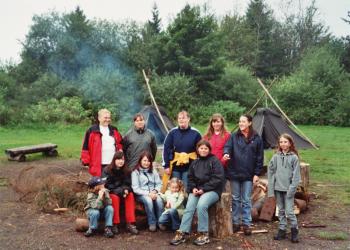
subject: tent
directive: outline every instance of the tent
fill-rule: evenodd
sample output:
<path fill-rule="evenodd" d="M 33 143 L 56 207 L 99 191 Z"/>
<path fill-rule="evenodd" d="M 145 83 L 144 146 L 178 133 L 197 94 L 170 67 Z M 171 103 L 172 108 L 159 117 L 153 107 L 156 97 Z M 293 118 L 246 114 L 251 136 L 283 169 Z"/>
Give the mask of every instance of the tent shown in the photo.
<path fill-rule="evenodd" d="M 287 123 L 278 112 L 268 108 L 258 108 L 253 118 L 253 127 L 257 132 L 263 139 L 265 149 L 270 148 L 275 148 L 279 136 L 283 133 L 287 133 L 293 137 L 295 143 L 297 148 L 304 148 L 302 149 L 310 148 L 314 148 L 312 144 L 307 140 L 302 137 L 289 127 Z"/>
<path fill-rule="evenodd" d="M 144 117 L 145 119 L 145 123 L 146 127 L 152 131 L 155 135 L 156 139 L 158 145 L 163 143 L 165 138 L 167 134 L 167 131 L 171 129 L 175 126 L 173 122 L 167 115 L 164 109 L 165 108 L 159 107 L 159 110 L 162 116 L 164 122 L 167 128 L 167 130 L 164 127 L 164 126 L 160 118 L 156 109 L 153 105 L 147 105 L 149 106 L 144 106 L 140 112 Z"/>

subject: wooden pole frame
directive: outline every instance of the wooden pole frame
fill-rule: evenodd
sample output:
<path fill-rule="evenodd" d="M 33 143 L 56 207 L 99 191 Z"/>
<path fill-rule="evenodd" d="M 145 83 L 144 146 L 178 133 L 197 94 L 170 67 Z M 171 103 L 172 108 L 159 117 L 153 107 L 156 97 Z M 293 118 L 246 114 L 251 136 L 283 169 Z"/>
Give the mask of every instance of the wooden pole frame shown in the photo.
<path fill-rule="evenodd" d="M 296 130 L 311 144 L 314 148 L 318 150 L 319 148 L 303 133 L 289 118 L 280 107 L 271 95 L 267 89 L 259 78 L 257 78 L 258 81 L 261 86 L 271 100 L 281 113 Z"/>
<path fill-rule="evenodd" d="M 167 133 L 169 132 L 169 131 L 162 116 L 157 104 L 153 95 L 151 88 L 149 84 L 149 79 L 146 74 L 144 70 L 142 70 L 145 81 L 150 95 L 152 104 L 154 105 L 161 120 L 163 126 Z"/>

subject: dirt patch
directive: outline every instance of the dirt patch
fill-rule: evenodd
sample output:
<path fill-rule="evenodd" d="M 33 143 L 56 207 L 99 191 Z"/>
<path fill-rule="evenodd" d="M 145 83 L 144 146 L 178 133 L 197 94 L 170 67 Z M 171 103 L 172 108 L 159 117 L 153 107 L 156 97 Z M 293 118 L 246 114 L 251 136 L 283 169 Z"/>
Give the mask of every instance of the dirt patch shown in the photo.
<path fill-rule="evenodd" d="M 27 203 L 31 199 L 23 198 L 23 194 L 14 191 L 11 184 L 19 188 L 29 188 L 34 183 L 20 183 L 18 177 L 32 167 L 39 169 L 36 174 L 38 179 L 45 179 L 54 168 L 55 174 L 64 175 L 68 178 L 80 173 L 80 163 L 76 160 L 61 160 L 43 159 L 27 163 L 7 162 L 0 163 L 0 212 L 0 245 L 2 249 L 80 249 L 84 248 L 91 249 L 183 249 L 200 249 L 195 246 L 190 241 L 176 248 L 169 245 L 169 241 L 174 235 L 170 232 L 163 232 L 151 233 L 145 230 L 141 231 L 140 235 L 134 236 L 124 232 L 113 239 L 106 239 L 101 235 L 87 239 L 80 233 L 74 231 L 74 222 L 77 215 L 71 211 L 60 215 L 41 212 L 34 203 Z M 303 221 L 324 224 L 328 226 L 324 228 L 300 228 L 300 244 L 293 244 L 286 240 L 277 242 L 272 239 L 279 222 L 266 223 L 260 222 L 253 225 L 257 229 L 268 229 L 268 233 L 255 235 L 247 237 L 236 234 L 221 240 L 211 239 L 211 243 L 201 248 L 212 249 L 350 249 L 349 237 L 350 233 L 350 207 L 343 205 L 341 201 L 328 199 L 331 192 L 332 187 L 326 188 L 311 186 L 311 190 L 317 193 L 320 197 L 311 201 L 308 211 L 298 216 L 299 226 Z M 321 237 L 322 232 L 343 232 L 348 236 L 347 240 L 328 240 Z M 67 173 L 67 169 L 73 173 Z"/>

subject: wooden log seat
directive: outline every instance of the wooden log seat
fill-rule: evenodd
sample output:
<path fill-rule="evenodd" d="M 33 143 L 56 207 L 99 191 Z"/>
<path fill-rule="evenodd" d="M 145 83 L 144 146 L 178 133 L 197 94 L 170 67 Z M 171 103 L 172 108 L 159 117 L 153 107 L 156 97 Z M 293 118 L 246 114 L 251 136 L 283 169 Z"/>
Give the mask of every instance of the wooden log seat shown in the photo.
<path fill-rule="evenodd" d="M 57 147 L 59 147 L 55 144 L 50 143 L 47 143 L 43 144 L 35 145 L 19 147 L 18 148 L 6 149 L 5 152 L 8 157 L 8 160 L 12 161 L 16 161 L 23 162 L 26 160 L 26 154 L 29 154 L 41 152 L 46 156 L 50 156 L 54 157 L 58 155 Z"/>

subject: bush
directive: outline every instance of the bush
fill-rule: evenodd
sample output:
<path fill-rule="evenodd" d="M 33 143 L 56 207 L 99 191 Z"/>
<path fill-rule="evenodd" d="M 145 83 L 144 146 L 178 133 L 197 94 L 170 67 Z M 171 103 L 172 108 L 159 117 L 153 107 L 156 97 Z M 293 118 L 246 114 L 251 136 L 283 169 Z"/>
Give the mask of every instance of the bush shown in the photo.
<path fill-rule="evenodd" d="M 77 97 L 73 97 L 69 98 L 65 97 L 60 100 L 54 99 L 53 98 L 46 101 L 40 102 L 38 104 L 30 106 L 25 114 L 24 120 L 29 122 L 38 123 L 58 123 L 62 122 L 67 123 L 79 123 L 88 118 L 89 112 L 83 109 L 81 103 L 81 99 Z"/>
<path fill-rule="evenodd" d="M 325 46 L 321 48 L 315 48 L 309 51 L 302 60 L 300 65 L 296 72 L 290 76 L 282 79 L 280 83 L 274 91 L 276 98 L 281 106 L 290 116 L 296 123 L 307 124 L 329 125 L 346 126 L 350 125 L 350 108 L 348 100 L 350 96 L 349 92 L 350 86 L 349 74 L 345 72 L 339 62 L 339 58 L 333 54 L 331 50 Z"/>
<path fill-rule="evenodd" d="M 202 124 L 206 124 L 208 123 L 210 118 L 214 113 L 218 113 L 222 114 L 225 118 L 226 122 L 237 122 L 239 118 L 239 116 L 246 110 L 237 103 L 230 101 L 218 101 L 206 106 L 194 106 L 190 108 L 190 111 L 192 118 L 190 119 L 196 123 Z"/>
<path fill-rule="evenodd" d="M 194 86 L 193 88 L 192 80 L 191 78 L 180 74 L 173 74 L 175 75 L 154 76 L 150 82 L 153 94 L 155 97 L 157 104 L 163 106 L 167 112 L 170 117 L 175 118 L 178 112 L 183 109 L 189 109 L 191 105 L 193 105 L 196 103 L 194 95 L 196 91 Z M 147 95 L 148 100 L 150 97 Z M 148 94 L 148 91 L 144 92 Z"/>
<path fill-rule="evenodd" d="M 226 67 L 222 78 L 218 81 L 217 88 L 216 92 L 220 99 L 225 100 L 231 100 L 235 102 L 238 102 L 241 106 L 249 108 L 253 106 L 257 98 L 257 94 L 260 89 L 259 85 L 256 79 L 252 75 L 252 73 L 247 69 L 249 68 L 236 66 L 235 64 L 229 63 Z"/>

